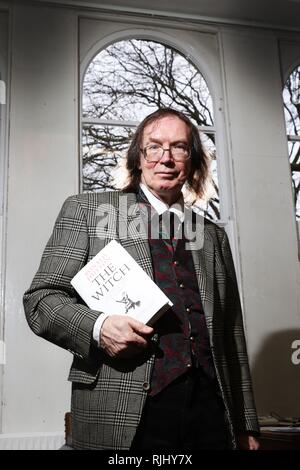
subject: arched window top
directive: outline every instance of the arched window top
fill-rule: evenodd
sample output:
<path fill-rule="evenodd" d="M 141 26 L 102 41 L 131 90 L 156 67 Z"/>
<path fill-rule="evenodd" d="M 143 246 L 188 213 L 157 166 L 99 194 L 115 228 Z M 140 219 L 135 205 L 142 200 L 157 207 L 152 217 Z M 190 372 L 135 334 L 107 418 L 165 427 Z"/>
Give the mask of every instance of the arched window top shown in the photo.
<path fill-rule="evenodd" d="M 198 200 L 195 206 L 209 218 L 216 220 L 220 220 L 220 207 L 216 149 L 216 131 L 214 126 L 213 103 L 205 78 L 189 58 L 175 48 L 153 40 L 133 38 L 114 42 L 96 54 L 87 67 L 83 77 L 82 88 L 82 191 L 99 191 L 112 190 L 124 187 L 126 152 L 135 129 L 139 122 L 152 112 L 160 108 L 171 107 L 184 113 L 198 126 L 204 147 L 211 159 L 211 178 L 207 185 L 206 195 L 202 200 Z"/>
<path fill-rule="evenodd" d="M 295 211 L 297 220 L 300 221 L 300 65 L 298 65 L 291 73 L 285 83 L 283 91 L 284 110 L 285 114 L 286 128 L 288 139 L 289 155 L 291 170 L 293 191 L 294 195 Z"/>
<path fill-rule="evenodd" d="M 185 113 L 199 126 L 213 126 L 213 103 L 205 79 L 199 71 L 183 54 L 171 47 L 154 41 L 138 39 L 131 39 L 116 42 L 98 53 L 90 63 L 86 71 L 83 82 L 82 107 L 82 119 L 89 118 L 118 121 L 132 121 L 139 122 L 147 115 L 158 108 L 165 107 L 173 107 Z"/>
<path fill-rule="evenodd" d="M 284 105 L 286 125 L 287 135 L 300 135 L 300 64 L 292 72 L 285 83 L 283 94 Z"/>

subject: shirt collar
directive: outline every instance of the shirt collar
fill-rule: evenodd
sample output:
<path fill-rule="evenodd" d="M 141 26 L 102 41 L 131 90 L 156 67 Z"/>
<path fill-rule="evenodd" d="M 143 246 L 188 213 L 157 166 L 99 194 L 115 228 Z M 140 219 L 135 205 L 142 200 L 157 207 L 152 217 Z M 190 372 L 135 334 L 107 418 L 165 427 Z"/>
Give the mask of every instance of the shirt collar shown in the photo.
<path fill-rule="evenodd" d="M 174 212 L 178 217 L 181 223 L 184 221 L 184 201 L 182 195 L 175 203 L 170 206 L 155 196 L 144 183 L 140 183 L 140 187 L 151 205 L 156 211 L 160 215 L 167 211 Z"/>

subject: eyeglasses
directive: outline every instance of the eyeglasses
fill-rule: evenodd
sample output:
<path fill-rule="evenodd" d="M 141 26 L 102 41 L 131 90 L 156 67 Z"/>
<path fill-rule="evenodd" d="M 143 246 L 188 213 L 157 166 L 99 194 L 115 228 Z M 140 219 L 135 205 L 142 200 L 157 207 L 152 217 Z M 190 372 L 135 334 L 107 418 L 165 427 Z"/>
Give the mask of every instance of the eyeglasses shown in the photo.
<path fill-rule="evenodd" d="M 182 143 L 170 145 L 170 147 L 165 149 L 159 144 L 150 144 L 142 149 L 140 149 L 142 152 L 146 161 L 150 163 L 151 162 L 158 162 L 163 156 L 165 151 L 169 151 L 174 161 L 183 162 L 190 158 L 190 151 L 188 147 Z"/>

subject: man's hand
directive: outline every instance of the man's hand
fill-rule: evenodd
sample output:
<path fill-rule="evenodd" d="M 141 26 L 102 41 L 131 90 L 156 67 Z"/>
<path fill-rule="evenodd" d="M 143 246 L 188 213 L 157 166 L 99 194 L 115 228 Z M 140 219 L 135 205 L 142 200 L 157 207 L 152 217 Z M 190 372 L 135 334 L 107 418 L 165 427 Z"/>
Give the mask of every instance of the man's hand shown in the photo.
<path fill-rule="evenodd" d="M 258 450 L 260 445 L 256 438 L 254 436 L 245 434 L 241 434 L 237 437 L 238 445 L 238 449 L 245 450 Z"/>
<path fill-rule="evenodd" d="M 110 315 L 103 323 L 100 334 L 100 346 L 109 356 L 114 357 L 129 358 L 140 353 L 148 346 L 148 342 L 154 332 L 153 328 L 150 327 L 128 316 L 118 315 Z"/>

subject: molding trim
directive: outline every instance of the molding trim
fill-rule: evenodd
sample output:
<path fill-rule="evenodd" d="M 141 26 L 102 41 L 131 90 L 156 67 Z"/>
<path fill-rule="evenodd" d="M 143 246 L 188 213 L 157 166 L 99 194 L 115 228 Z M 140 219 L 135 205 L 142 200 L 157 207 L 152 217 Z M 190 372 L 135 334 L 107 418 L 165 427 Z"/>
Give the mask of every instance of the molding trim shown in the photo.
<path fill-rule="evenodd" d="M 0 434 L 0 450 L 59 450 L 65 443 L 64 433 L 35 433 L 13 434 Z"/>
<path fill-rule="evenodd" d="M 284 24 L 268 23 L 256 21 L 246 21 L 233 18 L 227 18 L 204 16 L 197 14 L 188 14 L 177 12 L 164 11 L 141 8 L 135 8 L 123 6 L 111 5 L 94 1 L 70 0 L 30 0 L 28 1 L 34 5 L 47 6 L 53 6 L 65 8 L 71 8 L 79 10 L 92 11 L 100 13 L 109 13 L 114 14 L 118 13 L 123 16 L 132 15 L 146 18 L 157 19 L 168 19 L 174 21 L 195 23 L 193 24 L 228 25 L 242 26 L 244 27 L 268 29 L 275 30 L 300 31 L 300 27 L 291 26 Z"/>

